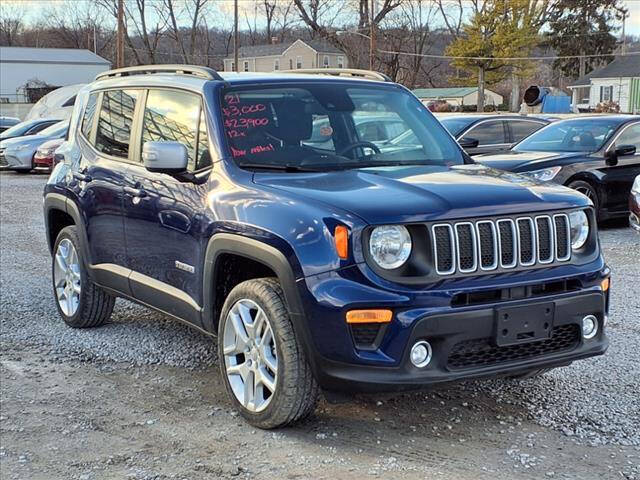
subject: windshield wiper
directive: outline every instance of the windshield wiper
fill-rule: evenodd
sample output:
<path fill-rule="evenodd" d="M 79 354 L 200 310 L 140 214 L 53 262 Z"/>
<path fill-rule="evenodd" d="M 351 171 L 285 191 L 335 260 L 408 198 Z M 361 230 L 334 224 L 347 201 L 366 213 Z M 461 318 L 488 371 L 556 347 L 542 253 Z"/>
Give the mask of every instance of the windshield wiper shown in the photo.
<path fill-rule="evenodd" d="M 278 164 L 272 164 L 250 163 L 239 163 L 238 165 L 242 168 L 258 169 L 263 170 L 272 170 L 288 172 L 317 172 L 321 170 L 293 165 L 286 164 L 282 165 Z"/>

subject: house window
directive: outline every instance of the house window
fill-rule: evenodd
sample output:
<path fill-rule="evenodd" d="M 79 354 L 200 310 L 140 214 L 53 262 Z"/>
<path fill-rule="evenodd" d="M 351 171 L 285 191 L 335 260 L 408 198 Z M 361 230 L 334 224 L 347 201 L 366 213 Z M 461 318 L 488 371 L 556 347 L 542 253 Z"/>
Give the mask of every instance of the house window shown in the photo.
<path fill-rule="evenodd" d="M 289 69 L 292 70 L 293 68 L 293 60 L 291 59 L 289 59 Z"/>
<path fill-rule="evenodd" d="M 600 101 L 603 102 L 607 102 L 612 100 L 613 94 L 613 86 L 601 86 L 600 89 Z"/>
<path fill-rule="evenodd" d="M 301 69 L 302 67 L 302 58 L 301 56 L 297 56 L 296 59 L 296 69 Z"/>
<path fill-rule="evenodd" d="M 279 69 L 279 59 L 275 59 L 274 62 L 274 71 L 280 70 Z"/>
<path fill-rule="evenodd" d="M 329 68 L 329 56 L 327 55 L 325 55 L 323 59 L 323 67 L 325 68 Z"/>
<path fill-rule="evenodd" d="M 344 60 L 343 56 L 338 56 L 337 60 L 337 64 L 338 68 L 344 68 Z"/>
<path fill-rule="evenodd" d="M 235 71 L 235 64 L 234 62 L 230 62 L 230 70 L 228 71 Z"/>
<path fill-rule="evenodd" d="M 249 61 L 244 61 L 244 72 L 249 72 Z"/>

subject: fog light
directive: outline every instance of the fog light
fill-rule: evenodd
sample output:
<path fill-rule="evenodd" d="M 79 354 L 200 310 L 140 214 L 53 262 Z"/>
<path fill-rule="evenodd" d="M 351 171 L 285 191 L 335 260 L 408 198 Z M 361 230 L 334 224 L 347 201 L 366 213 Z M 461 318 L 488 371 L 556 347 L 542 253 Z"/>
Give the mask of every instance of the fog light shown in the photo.
<path fill-rule="evenodd" d="M 598 325 L 597 318 L 592 315 L 586 315 L 582 320 L 582 335 L 584 339 L 589 339 L 593 338 L 596 334 L 598 329 Z"/>
<path fill-rule="evenodd" d="M 410 359 L 412 364 L 418 368 L 422 368 L 428 365 L 432 357 L 432 349 L 429 343 L 423 340 L 415 343 L 412 348 L 410 354 Z"/>

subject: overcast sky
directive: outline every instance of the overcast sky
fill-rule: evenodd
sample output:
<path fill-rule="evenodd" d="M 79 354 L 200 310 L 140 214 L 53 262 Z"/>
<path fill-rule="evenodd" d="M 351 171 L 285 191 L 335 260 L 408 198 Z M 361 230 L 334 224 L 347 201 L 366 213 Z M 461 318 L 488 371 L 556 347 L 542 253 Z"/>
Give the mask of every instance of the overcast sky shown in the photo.
<path fill-rule="evenodd" d="M 46 4 L 65 2 L 70 0 L 0 0 L 0 9 L 3 5 L 16 4 L 23 8 L 26 14 L 27 21 L 32 21 L 38 17 L 41 10 Z M 625 0 L 621 3 L 625 5 L 629 12 L 626 23 L 626 28 L 627 34 L 634 35 L 640 35 L 640 0 Z M 212 0 L 212 4 L 216 5 L 224 13 L 220 17 L 212 19 L 213 23 L 217 21 L 220 24 L 232 24 L 233 0 Z M 254 11 L 255 0 L 239 0 L 240 7 L 244 12 L 241 13 L 242 20 L 240 23 L 241 28 L 245 22 L 243 13 L 245 13 L 252 19 Z M 73 0 L 76 1 L 92 1 L 90 0 Z M 621 34 L 620 29 L 617 34 Z"/>

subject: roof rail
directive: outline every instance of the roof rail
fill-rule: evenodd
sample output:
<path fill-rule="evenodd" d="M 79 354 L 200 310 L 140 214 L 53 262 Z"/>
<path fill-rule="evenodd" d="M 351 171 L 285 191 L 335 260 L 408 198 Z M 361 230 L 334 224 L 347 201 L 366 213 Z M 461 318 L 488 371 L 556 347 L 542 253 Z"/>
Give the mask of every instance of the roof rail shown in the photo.
<path fill-rule="evenodd" d="M 191 75 L 210 80 L 218 80 L 223 81 L 224 79 L 213 69 L 206 67 L 190 65 L 170 64 L 162 64 L 158 65 L 145 65 L 121 68 L 100 73 L 94 78 L 97 80 L 135 75 L 159 73 L 169 73 Z"/>
<path fill-rule="evenodd" d="M 392 81 L 390 77 L 383 73 L 370 70 L 339 68 L 314 68 L 310 69 L 282 70 L 282 73 L 318 74 L 338 76 L 347 76 L 378 80 L 388 82 Z"/>

